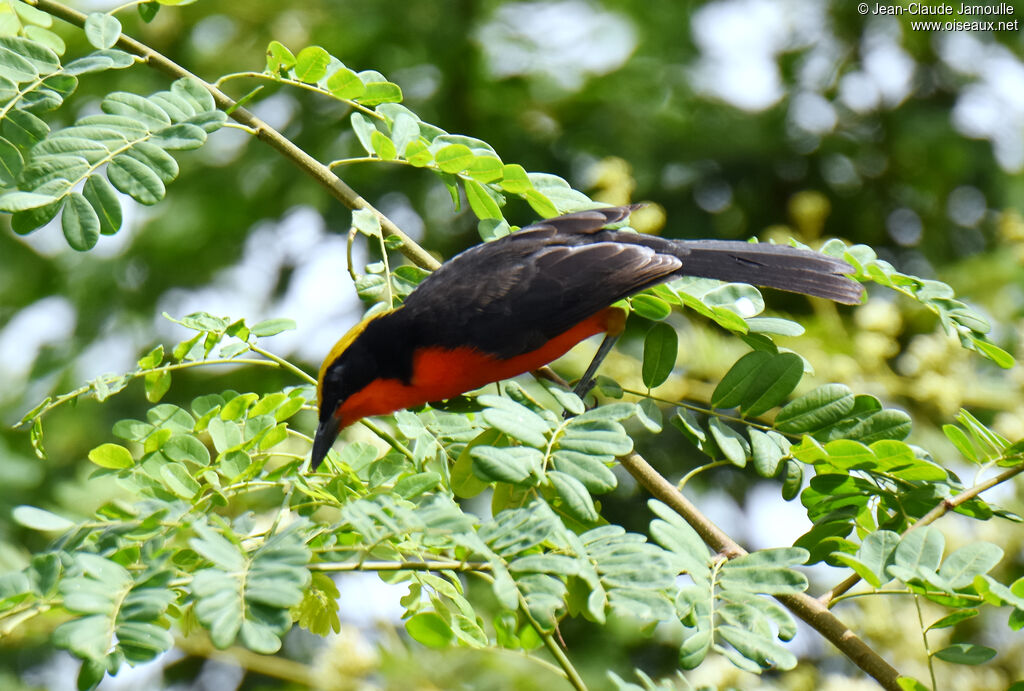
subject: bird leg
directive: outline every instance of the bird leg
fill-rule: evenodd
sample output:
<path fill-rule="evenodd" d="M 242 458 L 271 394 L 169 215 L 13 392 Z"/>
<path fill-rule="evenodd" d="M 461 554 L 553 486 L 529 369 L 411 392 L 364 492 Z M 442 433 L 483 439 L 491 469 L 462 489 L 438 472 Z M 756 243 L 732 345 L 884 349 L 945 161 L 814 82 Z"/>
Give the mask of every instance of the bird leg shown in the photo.
<path fill-rule="evenodd" d="M 586 395 L 593 388 L 594 384 L 593 379 L 599 366 L 611 350 L 618 338 L 618 334 L 613 334 L 609 332 L 605 336 L 587 369 L 572 391 L 583 400 Z"/>

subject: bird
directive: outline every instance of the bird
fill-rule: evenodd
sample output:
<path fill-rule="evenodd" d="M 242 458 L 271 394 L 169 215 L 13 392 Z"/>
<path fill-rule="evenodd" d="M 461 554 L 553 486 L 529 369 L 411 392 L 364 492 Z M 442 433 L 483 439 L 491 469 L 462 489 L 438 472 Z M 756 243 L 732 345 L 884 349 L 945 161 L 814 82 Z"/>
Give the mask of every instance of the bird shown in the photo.
<path fill-rule="evenodd" d="M 311 451 L 311 469 L 317 469 L 343 428 L 361 419 L 445 399 L 536 369 L 558 358 L 586 338 L 604 332 L 606 337 L 575 391 L 585 394 L 601 360 L 624 328 L 625 312 L 615 302 L 673 278 L 691 276 L 745 283 L 830 299 L 843 304 L 859 304 L 864 289 L 847 275 L 855 271 L 847 262 L 814 251 L 781 245 L 739 241 L 670 239 L 609 226 L 625 221 L 640 205 L 595 208 L 550 218 L 459 253 L 421 281 L 398 308 L 374 314 L 355 325 L 331 348 L 319 371 L 317 393 L 319 420 Z"/>

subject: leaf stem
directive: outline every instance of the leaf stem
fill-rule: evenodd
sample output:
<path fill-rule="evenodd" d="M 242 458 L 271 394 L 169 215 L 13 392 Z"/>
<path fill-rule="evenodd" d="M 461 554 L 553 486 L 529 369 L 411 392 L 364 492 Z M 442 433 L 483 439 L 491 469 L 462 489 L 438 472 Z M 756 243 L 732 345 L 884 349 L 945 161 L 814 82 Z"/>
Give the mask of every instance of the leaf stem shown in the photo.
<path fill-rule="evenodd" d="M 731 462 L 724 460 L 718 460 L 710 463 L 698 466 L 686 473 L 676 486 L 679 491 L 682 491 L 689 480 L 702 472 L 718 467 L 731 464 Z"/>
<path fill-rule="evenodd" d="M 393 448 L 397 450 L 410 460 L 415 461 L 415 456 L 409 449 L 390 434 L 378 426 L 367 418 L 360 419 L 362 425 L 369 429 Z"/>
<path fill-rule="evenodd" d="M 333 169 L 340 166 L 359 163 L 376 162 L 388 162 L 393 163 L 397 162 L 401 163 L 402 161 L 395 160 L 391 161 L 387 161 L 377 156 L 368 155 L 366 156 L 345 158 L 343 159 L 337 159 L 327 164 L 329 168 Z"/>
<path fill-rule="evenodd" d="M 220 359 L 202 360 L 173 363 L 150 369 L 139 370 L 122 375 L 129 381 L 143 377 L 148 374 L 174 371 L 209 365 L 226 365 L 239 364 L 276 367 L 281 365 L 271 361 L 248 358 L 235 358 L 231 359 Z M 90 382 L 70 392 L 58 396 L 45 406 L 36 411 L 34 415 L 18 423 L 14 427 L 26 425 L 43 416 L 50 411 L 66 403 L 95 390 L 95 382 Z"/>
<path fill-rule="evenodd" d="M 227 81 L 244 78 L 259 79 L 279 84 L 286 84 L 290 86 L 320 94 L 342 102 L 350 107 L 378 120 L 383 120 L 382 116 L 374 110 L 366 107 L 353 100 L 336 97 L 328 91 L 308 83 L 272 75 L 263 72 L 248 71 L 244 72 L 232 73 L 224 75 L 211 85 L 218 88 Z"/>
<path fill-rule="evenodd" d="M 928 633 L 923 620 L 923 616 L 919 596 L 915 594 L 913 599 L 915 604 L 921 630 L 922 638 L 925 651 L 928 662 L 928 666 L 931 679 L 932 691 L 938 691 L 934 666 L 934 662 L 928 641 L 927 633 Z"/>
<path fill-rule="evenodd" d="M 314 386 L 318 383 L 316 379 L 300 368 L 288 361 L 254 344 L 249 343 L 249 348 L 254 352 L 262 356 L 275 363 L 282 368 L 291 372 L 308 383 Z"/>
<path fill-rule="evenodd" d="M 108 11 L 107 14 L 112 16 L 122 11 L 138 5 L 144 4 L 149 2 L 152 0 L 131 0 Z"/>
<path fill-rule="evenodd" d="M 257 135 L 257 131 L 254 129 L 247 126 L 232 122 L 225 122 L 222 127 L 235 129 L 243 131 L 253 136 Z"/>

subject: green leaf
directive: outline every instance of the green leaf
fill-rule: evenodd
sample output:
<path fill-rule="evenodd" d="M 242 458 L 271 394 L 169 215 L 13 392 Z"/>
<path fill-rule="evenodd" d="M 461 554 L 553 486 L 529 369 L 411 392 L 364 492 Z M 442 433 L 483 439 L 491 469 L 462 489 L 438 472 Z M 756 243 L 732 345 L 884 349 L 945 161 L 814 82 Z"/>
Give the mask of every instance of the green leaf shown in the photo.
<path fill-rule="evenodd" d="M 296 55 L 294 70 L 296 78 L 303 82 L 314 84 L 324 77 L 331 58 L 328 52 L 320 46 L 313 45 L 304 48 Z"/>
<path fill-rule="evenodd" d="M 100 105 L 104 113 L 121 116 L 135 120 L 149 130 L 157 130 L 172 124 L 167 114 L 158 106 L 149 100 L 136 94 L 125 92 L 115 92 L 106 96 Z"/>
<path fill-rule="evenodd" d="M 760 333 L 785 336 L 801 336 L 805 331 L 804 327 L 798 323 L 791 320 L 773 317 L 753 317 L 746 320 L 750 333 Z"/>
<path fill-rule="evenodd" d="M 364 115 L 358 112 L 353 112 L 350 118 L 351 123 L 358 140 L 367 153 L 371 155 L 375 154 L 372 138 L 373 133 L 377 131 L 371 121 Z"/>
<path fill-rule="evenodd" d="M 523 194 L 534 188 L 525 170 L 521 165 L 515 164 L 505 164 L 502 168 L 502 175 L 501 186 L 504 191 L 514 194 Z M 557 215 L 557 211 L 556 213 L 551 215 Z"/>
<path fill-rule="evenodd" d="M 89 14 L 86 18 L 84 26 L 85 35 L 90 43 L 97 49 L 107 49 L 113 47 L 120 37 L 121 33 L 121 25 L 117 18 L 108 14 L 95 12 Z"/>
<path fill-rule="evenodd" d="M 830 555 L 833 560 L 850 568 L 861 578 L 877 589 L 881 584 L 880 578 L 865 564 L 858 558 L 853 555 L 837 551 Z"/>
<path fill-rule="evenodd" d="M 635 404 L 622 402 L 602 405 L 579 415 L 570 422 L 570 426 L 577 425 L 583 425 L 586 423 L 598 421 L 613 421 L 618 422 L 629 418 L 635 414 Z"/>
<path fill-rule="evenodd" d="M 137 9 L 141 19 L 146 23 L 151 23 L 159 11 L 160 5 L 156 0 L 153 0 L 149 2 L 144 2 L 138 5 Z"/>
<path fill-rule="evenodd" d="M 184 122 L 174 124 L 154 132 L 150 139 L 151 143 L 163 149 L 170 150 L 193 150 L 201 147 L 207 141 L 207 132 L 202 127 L 191 123 Z M 176 177 L 176 168 L 175 173 L 171 178 Z"/>
<path fill-rule="evenodd" d="M 574 518 L 585 523 L 592 523 L 597 521 L 600 517 L 594 505 L 593 500 L 583 483 L 571 475 L 555 470 L 547 472 L 546 476 L 563 502 L 564 509 Z"/>
<path fill-rule="evenodd" d="M 435 612 L 422 612 L 411 617 L 405 624 L 406 631 L 416 641 L 430 648 L 440 649 L 448 647 L 454 642 L 455 636 L 447 622 Z"/>
<path fill-rule="evenodd" d="M 409 499 L 422 495 L 426 491 L 437 487 L 441 481 L 441 477 L 437 472 L 428 471 L 407 476 L 402 478 L 399 482 L 395 483 L 393 491 L 399 496 Z"/>
<path fill-rule="evenodd" d="M 188 434 L 175 434 L 163 444 L 160 451 L 171 460 L 178 462 L 188 462 L 204 466 L 210 465 L 210 454 L 206 446 L 197 438 Z"/>
<path fill-rule="evenodd" d="M 364 94 L 356 99 L 360 104 L 371 107 L 387 103 L 398 103 L 402 101 L 403 95 L 400 87 L 396 84 L 386 81 L 363 81 L 366 88 Z"/>
<path fill-rule="evenodd" d="M 327 89 L 335 98 L 348 100 L 357 99 L 364 95 L 366 91 L 365 85 L 353 71 L 343 66 L 341 66 L 328 76 L 326 84 Z"/>
<path fill-rule="evenodd" d="M 934 657 L 944 661 L 956 664 L 973 665 L 983 664 L 996 656 L 997 651 L 988 647 L 969 643 L 956 643 L 933 653 Z"/>
<path fill-rule="evenodd" d="M 567 427 L 564 434 L 558 441 L 558 448 L 596 456 L 620 456 L 632 451 L 633 445 L 632 440 L 626 433 L 621 424 L 612 420 L 588 419 L 581 421 L 586 415 L 577 418 Z M 633 404 L 627 404 L 631 409 Z"/>
<path fill-rule="evenodd" d="M 443 172 L 453 174 L 461 173 L 469 168 L 475 160 L 475 156 L 469 148 L 462 144 L 451 144 L 441 148 L 435 152 L 434 156 L 439 168 Z"/>
<path fill-rule="evenodd" d="M 827 384 L 818 387 L 788 404 L 781 409 L 775 419 L 775 425 L 779 431 L 789 434 L 800 434 L 822 429 L 843 419 L 854 407 L 855 397 L 848 387 L 841 384 Z"/>
<path fill-rule="evenodd" d="M 901 440 L 909 435 L 912 425 L 911 417 L 903 411 L 894 409 L 885 409 L 870 414 L 846 432 L 846 436 L 852 439 L 856 439 L 867 445 L 880 440 L 889 439 Z"/>
<path fill-rule="evenodd" d="M 153 403 L 159 402 L 169 389 L 171 384 L 172 376 L 170 370 L 160 370 L 146 373 L 144 377 L 144 385 L 147 400 Z"/>
<path fill-rule="evenodd" d="M 718 417 L 713 417 L 709 422 L 709 429 L 715 442 L 726 459 L 738 467 L 745 467 L 750 449 L 745 439 L 735 430 L 730 427 Z"/>
<path fill-rule="evenodd" d="M 312 580 L 310 588 L 306 592 L 298 608 L 297 620 L 300 625 L 316 635 L 325 636 L 332 632 L 339 633 L 341 629 L 338 600 L 340 593 L 334 582 L 327 574 L 317 572 L 312 574 Z"/>
<path fill-rule="evenodd" d="M 653 389 L 666 381 L 675 366 L 678 348 L 678 337 L 674 328 L 668 324 L 660 322 L 653 325 L 645 336 L 643 353 L 642 376 L 643 382 L 648 389 Z"/>
<path fill-rule="evenodd" d="M 942 431 L 949 440 L 965 458 L 973 463 L 978 464 L 982 462 L 969 438 L 965 432 L 955 425 L 949 424 L 942 425 Z"/>
<path fill-rule="evenodd" d="M 434 162 L 434 158 L 428 146 L 422 140 L 412 140 L 406 147 L 403 155 L 413 167 L 424 167 L 429 165 Z"/>
<path fill-rule="evenodd" d="M 270 42 L 266 51 L 267 59 L 267 71 L 276 74 L 283 70 L 291 69 L 296 63 L 296 59 L 289 49 L 279 42 L 275 40 Z"/>
<path fill-rule="evenodd" d="M 522 194 L 526 200 L 534 211 L 542 218 L 550 218 L 559 215 L 559 210 L 546 195 L 536 190 L 531 189 Z"/>
<path fill-rule="evenodd" d="M 941 532 L 929 525 L 915 530 L 902 537 L 893 554 L 893 565 L 887 568 L 889 573 L 905 581 L 915 577 L 926 581 L 934 575 L 940 563 L 944 546 L 944 537 Z"/>
<path fill-rule="evenodd" d="M 719 383 L 712 394 L 711 402 L 714 407 L 721 408 L 730 408 L 737 407 L 744 398 L 746 392 L 760 371 L 773 356 L 765 351 L 753 351 L 743 356 L 732 366 Z"/>
<path fill-rule="evenodd" d="M 24 165 L 24 160 L 19 149 L 6 139 L 0 137 L 0 185 L 9 186 L 13 186 L 19 175 Z"/>
<path fill-rule="evenodd" d="M 527 447 L 510 447 L 476 446 L 469 452 L 474 460 L 473 471 L 484 480 L 506 482 L 517 485 L 535 485 L 542 471 L 543 453 L 539 450 Z"/>
<path fill-rule="evenodd" d="M 966 587 L 972 583 L 975 576 L 986 573 L 992 569 L 1003 557 L 1003 550 L 996 545 L 988 542 L 973 542 L 954 551 L 943 562 L 938 575 L 947 581 L 951 587 L 956 588 Z"/>
<path fill-rule="evenodd" d="M 61 202 L 56 202 L 52 204 L 34 209 L 18 212 L 13 215 L 11 219 L 11 227 L 14 232 L 23 235 L 27 234 L 49 223 L 55 217 L 61 206 Z"/>
<path fill-rule="evenodd" d="M 107 166 L 107 176 L 111 183 L 118 191 L 127 194 L 140 203 L 146 205 L 152 205 L 163 199 L 166 193 L 166 188 L 160 177 L 151 167 L 131 156 L 122 154 L 115 157 Z"/>
<path fill-rule="evenodd" d="M 498 203 L 479 182 L 468 178 L 464 183 L 467 199 L 471 209 L 478 218 L 483 219 L 504 220 Z"/>
<path fill-rule="evenodd" d="M 515 439 L 534 447 L 543 448 L 547 445 L 547 435 L 550 429 L 548 423 L 538 415 L 526 407 L 507 398 L 488 394 L 478 397 L 479 402 L 488 407 L 483 411 L 482 416 L 487 423 Z"/>
<path fill-rule="evenodd" d="M 285 331 L 291 330 L 295 330 L 297 326 L 294 320 L 286 318 L 275 318 L 262 321 L 252 326 L 250 332 L 254 335 L 261 338 L 276 335 Z"/>
<path fill-rule="evenodd" d="M 375 129 L 371 134 L 371 145 L 374 151 L 382 160 L 391 161 L 397 159 L 397 151 L 395 146 L 391 139 L 378 130 Z"/>
<path fill-rule="evenodd" d="M 481 183 L 490 183 L 502 179 L 504 167 L 500 159 L 495 156 L 477 156 L 466 172 L 471 177 L 475 180 Z"/>
<path fill-rule="evenodd" d="M 472 450 L 478 446 L 494 444 L 503 435 L 499 430 L 491 428 L 485 430 L 472 439 L 461 451 L 451 471 L 451 487 L 456 496 L 460 498 L 470 498 L 478 495 L 488 487 L 487 483 L 478 478 L 473 472 L 473 458 L 471 454 Z"/>
<path fill-rule="evenodd" d="M 656 296 L 643 293 L 632 297 L 629 300 L 630 307 L 635 313 L 645 318 L 657 321 L 665 320 L 671 313 L 671 305 L 663 299 Z"/>
<path fill-rule="evenodd" d="M 23 211 L 43 207 L 56 201 L 55 197 L 45 194 L 40 194 L 31 192 L 13 191 L 0 194 L 0 211 L 11 213 Z"/>
<path fill-rule="evenodd" d="M 866 579 L 878 588 L 889 581 L 890 577 L 887 573 L 887 567 L 892 561 L 894 552 L 900 541 L 900 536 L 892 531 L 884 530 L 879 530 L 865 537 L 858 551 L 857 555 L 861 562 L 875 575 L 875 579 Z"/>
<path fill-rule="evenodd" d="M 977 348 L 980 352 L 997 365 L 1004 369 L 1011 369 L 1015 364 L 1015 359 L 1006 351 L 992 343 L 982 338 L 975 337 L 970 340 Z"/>
<path fill-rule="evenodd" d="M 22 505 L 14 508 L 12 512 L 12 518 L 18 524 L 31 529 L 43 531 L 63 532 L 69 530 L 75 526 L 74 522 L 56 514 L 33 506 Z"/>
<path fill-rule="evenodd" d="M 719 581 L 722 588 L 768 594 L 793 594 L 802 592 L 808 588 L 808 582 L 805 575 L 789 568 L 790 565 L 802 564 L 808 559 L 809 553 L 803 549 L 790 547 L 761 550 L 728 561 L 721 567 Z"/>
<path fill-rule="evenodd" d="M 955 611 L 937 620 L 927 627 L 926 632 L 935 629 L 947 628 L 955 625 L 964 620 L 975 617 L 979 614 L 979 610 L 975 609 L 965 609 Z"/>
<path fill-rule="evenodd" d="M 134 466 L 134 460 L 130 452 L 124 447 L 120 445 L 112 443 L 106 443 L 93 449 L 87 454 L 90 461 L 103 468 L 118 469 L 128 468 Z"/>
<path fill-rule="evenodd" d="M 0 44 L 0 76 L 18 84 L 32 81 L 36 79 L 38 75 L 37 67 L 30 61 L 18 53 Z"/>
<path fill-rule="evenodd" d="M 778 473 L 781 461 L 785 454 L 776 442 L 768 434 L 752 428 L 749 432 L 752 458 L 756 472 L 761 476 L 767 478 L 773 477 Z"/>
<path fill-rule="evenodd" d="M 165 484 L 170 491 L 177 496 L 183 499 L 191 499 L 201 490 L 200 485 L 193 479 L 184 465 L 174 462 L 164 464 L 160 468 L 160 474 Z"/>
<path fill-rule="evenodd" d="M 78 251 L 85 251 L 94 247 L 98 240 L 101 227 L 100 219 L 90 203 L 83 195 L 73 191 L 66 202 L 62 216 L 62 229 L 69 246 Z"/>
<path fill-rule="evenodd" d="M 594 456 L 558 448 L 552 456 L 553 464 L 555 469 L 573 477 L 580 482 L 590 493 L 602 493 L 612 491 L 617 485 L 616 476 L 606 464 L 614 459 L 610 456 Z"/>
<path fill-rule="evenodd" d="M 663 428 L 663 417 L 661 409 L 658 404 L 654 400 L 647 398 L 642 398 L 638 404 L 636 410 L 636 415 L 637 419 L 647 430 L 653 434 L 659 434 Z"/>
<path fill-rule="evenodd" d="M 83 189 L 83 195 L 92 207 L 100 224 L 99 228 L 100 234 L 111 235 L 119 231 L 122 221 L 122 207 L 115 191 L 108 181 L 102 175 L 94 174 L 87 179 Z"/>
<path fill-rule="evenodd" d="M 716 631 L 723 640 L 731 645 L 744 657 L 754 662 L 763 669 L 779 669 L 786 670 L 793 669 L 797 663 L 797 658 L 788 650 L 769 638 L 757 634 L 749 630 L 730 625 L 718 626 Z"/>
<path fill-rule="evenodd" d="M 126 154 L 150 168 L 164 184 L 170 183 L 177 177 L 179 170 L 177 163 L 172 156 L 161 148 L 149 142 L 137 142 Z"/>
<path fill-rule="evenodd" d="M 696 582 L 708 580 L 711 564 L 707 546 L 694 529 L 673 510 L 658 500 L 650 499 L 647 506 L 662 520 L 653 520 L 650 525 L 651 536 L 661 545 L 674 553 L 679 560 L 683 571 L 689 574 Z"/>
<path fill-rule="evenodd" d="M 803 374 L 803 359 L 792 353 L 781 353 L 773 356 L 757 370 L 743 396 L 740 406 L 745 415 L 758 416 L 766 412 L 784 400 L 799 382 Z"/>
<path fill-rule="evenodd" d="M 352 225 L 361 233 L 369 237 L 378 238 L 382 235 L 380 217 L 370 209 L 357 209 L 352 212 Z"/>
<path fill-rule="evenodd" d="M 27 149 L 31 147 L 46 137 L 50 130 L 49 126 L 38 117 L 24 110 L 16 109 L 8 111 L 5 118 L 0 122 L 4 136 L 15 144 Z"/>

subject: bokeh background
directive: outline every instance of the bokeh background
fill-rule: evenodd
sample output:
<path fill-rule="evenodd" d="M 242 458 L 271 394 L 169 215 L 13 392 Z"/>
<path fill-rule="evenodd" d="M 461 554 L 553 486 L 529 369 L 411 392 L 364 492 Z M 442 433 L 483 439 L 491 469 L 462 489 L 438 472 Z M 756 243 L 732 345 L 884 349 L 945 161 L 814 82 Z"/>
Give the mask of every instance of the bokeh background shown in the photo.
<path fill-rule="evenodd" d="M 647 229 L 674 237 L 841 239 L 869 244 L 902 271 L 947 282 L 994 323 L 993 340 L 1021 358 L 1024 309 L 1024 33 L 914 31 L 909 17 L 864 16 L 847 0 L 559 0 L 541 1 L 440 0 L 432 2 L 204 0 L 184 8 L 164 8 L 149 26 L 126 12 L 125 30 L 211 81 L 226 73 L 262 69 L 266 44 L 275 39 L 295 50 L 319 43 L 354 69 L 377 69 L 402 86 L 406 104 L 428 122 L 490 142 L 505 161 L 560 175 L 595 198 L 613 203 L 648 201 Z M 46 420 L 46 462 L 34 458 L 26 432 L 10 427 L 41 399 L 107 372 L 127 371 L 147 348 L 186 337 L 162 312 L 178 317 L 197 310 L 249 320 L 290 316 L 299 328 L 268 340 L 269 346 L 313 371 L 330 346 L 363 311 L 345 270 L 345 238 L 351 214 L 267 147 L 225 128 L 201 150 L 180 157 L 181 173 L 162 204 L 146 208 L 127 202 L 125 228 L 85 255 L 70 251 L 56 226 L 22 237 L 0 228 L 0 570 L 17 569 L 45 539 L 10 522 L 11 507 L 26 503 L 78 518 L 124 490 L 89 478 L 88 449 L 110 440 L 110 425 L 145 406 L 140 384 L 101 405 L 87 400 Z M 803 385 L 839 380 L 912 413 L 916 428 L 911 439 L 950 463 L 957 457 L 939 430 L 964 405 L 1011 440 L 1024 439 L 1024 373 L 998 370 L 945 336 L 930 315 L 884 291 L 874 291 L 868 305 L 842 312 L 789 295 L 769 294 L 769 308 L 807 324 L 807 335 L 784 343 L 808 357 L 817 371 Z M 398 598 L 405 592 L 369 575 L 340 578 L 343 633 L 324 642 L 294 631 L 282 653 L 301 667 L 217 658 L 202 650 L 179 650 L 103 684 L 108 689 L 298 688 L 312 677 L 326 688 L 557 688 L 557 679 L 518 656 L 462 650 L 428 652 L 403 639 Z M 445 258 L 479 240 L 474 219 L 430 173 L 392 165 L 340 168 L 341 177 L 431 251 Z M 800 502 L 782 503 L 777 485 L 730 468 L 706 472 L 690 485 L 701 507 L 740 541 L 754 548 L 789 544 L 809 528 Z M 674 671 L 676 651 L 670 642 L 623 621 L 603 630 L 572 623 L 562 631 L 578 668 L 600 689 L 607 668 L 626 676 L 634 666 L 656 676 Z M 322 161 L 361 154 L 343 105 L 305 92 L 268 89 L 251 109 Z M 855 688 L 852 666 L 804 629 L 793 644 L 803 662 L 785 677 L 746 676 L 714 657 L 686 677 L 693 683 L 752 688 Z M 73 689 L 76 663 L 46 642 L 55 622 L 44 617 L 0 640 L 0 688 Z M 903 671 L 927 678 L 913 603 L 877 598 L 841 606 L 837 613 Z M 678 376 L 657 391 L 662 397 L 703 399 L 745 345 L 676 314 L 682 340 Z M 1001 616 L 933 634 L 989 644 L 1003 653 L 983 669 L 943 666 L 944 688 L 996 689 L 1024 676 L 1024 636 L 1010 633 Z M 957 516 L 941 522 L 950 548 L 981 537 L 1004 546 L 1003 583 L 1024 573 L 1024 531 L 1009 521 L 978 523 Z M 227 386 L 259 392 L 290 383 L 282 373 L 243 369 L 176 376 L 170 402 Z M 64 118 L 98 109 L 98 98 L 114 88 L 149 93 L 168 86 L 161 74 L 140 67 L 84 80 Z M 673 479 L 702 461 L 674 429 L 638 439 L 644 455 Z M 649 520 L 642 494 L 623 476 L 621 488 L 603 502 L 608 519 L 641 531 Z M 626 340 L 604 371 L 638 389 L 637 338 Z M 815 595 L 844 574 L 824 568 L 811 573 Z M 992 498 L 1024 514 L 1017 489 L 1002 486 Z M 78 31 L 63 26 L 69 56 L 86 50 Z M 524 203 L 507 212 L 520 225 L 534 219 Z M 564 363 L 569 372 L 586 364 L 586 345 Z M 238 80 L 227 87 L 237 98 L 253 87 Z M 82 3 L 80 10 L 108 9 L 113 4 Z"/>

